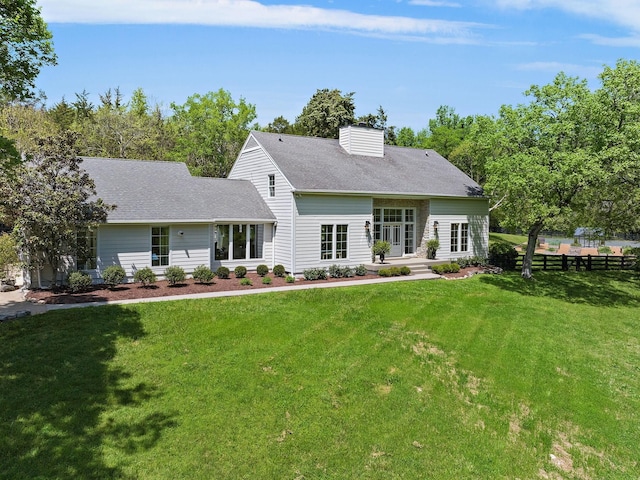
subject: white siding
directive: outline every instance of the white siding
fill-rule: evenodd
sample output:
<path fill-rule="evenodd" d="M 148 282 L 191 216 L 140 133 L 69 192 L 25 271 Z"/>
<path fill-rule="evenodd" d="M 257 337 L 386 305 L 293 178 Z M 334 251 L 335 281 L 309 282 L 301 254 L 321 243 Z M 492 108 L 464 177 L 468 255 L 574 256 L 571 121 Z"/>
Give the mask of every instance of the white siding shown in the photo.
<path fill-rule="evenodd" d="M 194 225 L 184 224 L 171 225 L 170 232 L 170 265 L 181 266 L 187 274 L 191 274 L 196 266 L 203 265 L 209 265 L 210 257 L 210 239 L 209 235 L 210 229 L 209 224 L 196 224 Z M 161 274 L 166 267 L 153 267 Z M 182 236 L 179 232 L 183 232 Z"/>
<path fill-rule="evenodd" d="M 353 126 L 341 127 L 339 133 L 339 143 L 346 152 L 353 155 L 364 155 L 378 157 L 384 157 L 384 131 L 377 129 Z"/>
<path fill-rule="evenodd" d="M 120 265 L 125 269 L 128 280 L 132 281 L 134 269 L 151 265 L 151 246 L 150 225 L 104 225 L 100 227 L 98 234 L 98 270 L 101 271 L 111 265 Z"/>
<path fill-rule="evenodd" d="M 284 265 L 287 271 L 291 271 L 293 266 L 292 246 L 293 220 L 293 208 L 292 187 L 262 148 L 255 148 L 241 153 L 229 174 L 229 178 L 249 180 L 253 183 L 277 219 L 277 225 L 273 244 L 269 247 L 275 249 L 269 252 L 272 257 L 267 258 L 264 263 L 271 264 L 271 263 Z M 275 175 L 275 197 L 269 197 L 269 175 Z M 272 238 L 268 235 L 267 239 Z"/>
<path fill-rule="evenodd" d="M 459 199 L 432 199 L 430 203 L 430 215 L 428 224 L 433 232 L 433 222 L 438 221 L 438 228 L 437 237 L 440 242 L 440 247 L 437 252 L 437 259 L 453 259 L 462 257 L 477 256 L 485 257 L 488 253 L 488 237 L 489 231 L 488 200 L 484 199 L 473 200 Z M 451 252 L 451 223 L 469 223 L 469 252 Z M 430 238 L 435 238 L 433 233 Z"/>
<path fill-rule="evenodd" d="M 297 212 L 296 221 L 296 273 L 301 273 L 305 268 L 326 267 L 335 264 L 353 266 L 371 263 L 370 238 L 364 227 L 366 221 L 372 222 L 372 199 L 368 197 L 349 197 L 333 196 L 305 195 L 296 199 Z M 320 260 L 321 226 L 325 224 L 338 225 L 348 224 L 348 259 L 342 259 Z"/>

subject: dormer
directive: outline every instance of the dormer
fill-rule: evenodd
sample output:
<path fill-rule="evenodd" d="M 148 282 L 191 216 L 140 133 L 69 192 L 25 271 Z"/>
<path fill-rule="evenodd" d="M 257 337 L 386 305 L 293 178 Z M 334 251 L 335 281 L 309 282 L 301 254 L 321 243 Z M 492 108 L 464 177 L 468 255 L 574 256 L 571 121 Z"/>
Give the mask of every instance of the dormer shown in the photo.
<path fill-rule="evenodd" d="M 384 130 L 358 125 L 350 125 L 339 129 L 339 144 L 345 151 L 351 155 L 360 155 L 378 157 L 384 157 Z"/>

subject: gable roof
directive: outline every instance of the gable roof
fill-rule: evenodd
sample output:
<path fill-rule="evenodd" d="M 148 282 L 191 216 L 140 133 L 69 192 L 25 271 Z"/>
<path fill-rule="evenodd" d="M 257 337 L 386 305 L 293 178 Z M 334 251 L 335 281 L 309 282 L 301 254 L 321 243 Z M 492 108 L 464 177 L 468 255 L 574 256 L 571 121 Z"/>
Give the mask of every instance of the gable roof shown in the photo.
<path fill-rule="evenodd" d="M 328 139 L 252 131 L 250 136 L 257 141 L 273 160 L 296 191 L 306 192 L 425 196 L 482 197 L 482 189 L 478 184 L 435 151 L 385 145 L 383 158 L 348 154 L 340 145 L 338 139 Z"/>
<path fill-rule="evenodd" d="M 199 177 L 192 177 L 184 163 L 161 161 L 150 161 L 104 158 L 82 157 L 81 166 L 95 182 L 97 196 L 108 204 L 114 204 L 118 207 L 108 215 L 107 223 L 206 222 L 229 221 L 274 221 L 275 217 L 250 181 Z"/>

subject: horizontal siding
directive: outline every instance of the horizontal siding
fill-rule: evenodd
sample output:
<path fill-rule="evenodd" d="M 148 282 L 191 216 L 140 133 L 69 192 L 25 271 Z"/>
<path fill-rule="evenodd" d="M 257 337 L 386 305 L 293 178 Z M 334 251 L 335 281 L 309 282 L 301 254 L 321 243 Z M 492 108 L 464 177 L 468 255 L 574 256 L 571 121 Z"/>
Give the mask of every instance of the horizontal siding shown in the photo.
<path fill-rule="evenodd" d="M 432 215 L 430 219 L 430 224 L 438 220 L 438 230 L 437 237 L 440 243 L 440 247 L 437 252 L 437 259 L 454 259 L 462 257 L 477 256 L 486 257 L 488 252 L 488 216 L 478 215 L 458 215 L 452 216 Z M 451 252 L 451 223 L 469 223 L 469 251 L 465 252 Z"/>
<path fill-rule="evenodd" d="M 275 257 L 275 264 L 283 264 L 287 270 L 291 270 L 292 260 L 291 252 L 292 224 L 292 187 L 288 181 L 279 171 L 263 149 L 259 148 L 243 152 L 236 162 L 228 178 L 244 179 L 252 182 L 275 216 L 278 222 L 274 242 L 271 246 L 276 252 L 268 252 Z M 275 175 L 275 197 L 269 197 L 268 181 L 269 175 Z"/>
<path fill-rule="evenodd" d="M 445 216 L 450 215 L 488 215 L 488 199 L 432 199 L 430 202 L 430 215 L 441 215 Z"/>
<path fill-rule="evenodd" d="M 296 208 L 298 216 L 305 216 L 310 215 L 314 216 L 323 215 L 372 215 L 372 201 L 371 197 L 355 197 L 341 196 L 319 195 L 303 195 L 296 199 Z"/>
<path fill-rule="evenodd" d="M 296 273 L 300 273 L 305 269 L 319 267 L 327 267 L 334 264 L 353 266 L 371 262 L 371 254 L 369 240 L 364 227 L 365 221 L 370 219 L 371 215 L 353 215 L 349 216 L 331 215 L 323 216 L 299 216 L 296 223 Z M 348 259 L 320 260 L 321 226 L 324 224 L 348 224 Z"/>
<path fill-rule="evenodd" d="M 135 269 L 151 265 L 151 248 L 150 225 L 129 225 L 125 226 L 107 225 L 102 225 L 98 232 L 98 269 L 101 273 L 106 267 L 113 265 L 119 265 L 123 267 L 129 280 L 132 280 L 133 274 Z"/>
<path fill-rule="evenodd" d="M 362 155 L 379 157 L 383 157 L 384 153 L 384 133 L 382 130 L 367 128 L 361 128 L 350 126 L 341 128 L 339 134 L 339 143 L 349 154 L 356 155 Z"/>
<path fill-rule="evenodd" d="M 190 225 L 179 225 L 172 225 L 170 231 L 170 265 L 182 267 L 187 274 L 191 274 L 196 266 L 203 265 L 209 265 L 211 255 L 210 246 L 210 224 Z M 158 267 L 159 272 L 163 272 L 165 267 Z M 183 231 L 183 236 L 178 233 Z"/>

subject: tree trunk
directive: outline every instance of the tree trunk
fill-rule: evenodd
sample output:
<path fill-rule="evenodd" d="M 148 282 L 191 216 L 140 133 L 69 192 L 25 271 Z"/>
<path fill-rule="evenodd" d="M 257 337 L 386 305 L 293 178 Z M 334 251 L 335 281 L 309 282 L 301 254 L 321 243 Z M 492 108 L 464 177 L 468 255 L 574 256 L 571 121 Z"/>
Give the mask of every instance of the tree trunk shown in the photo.
<path fill-rule="evenodd" d="M 543 227 L 542 222 L 536 222 L 530 229 L 528 233 L 528 239 L 526 251 L 523 259 L 522 270 L 521 274 L 523 278 L 529 279 L 532 278 L 532 260 L 535 253 L 537 242 L 538 236 Z"/>

